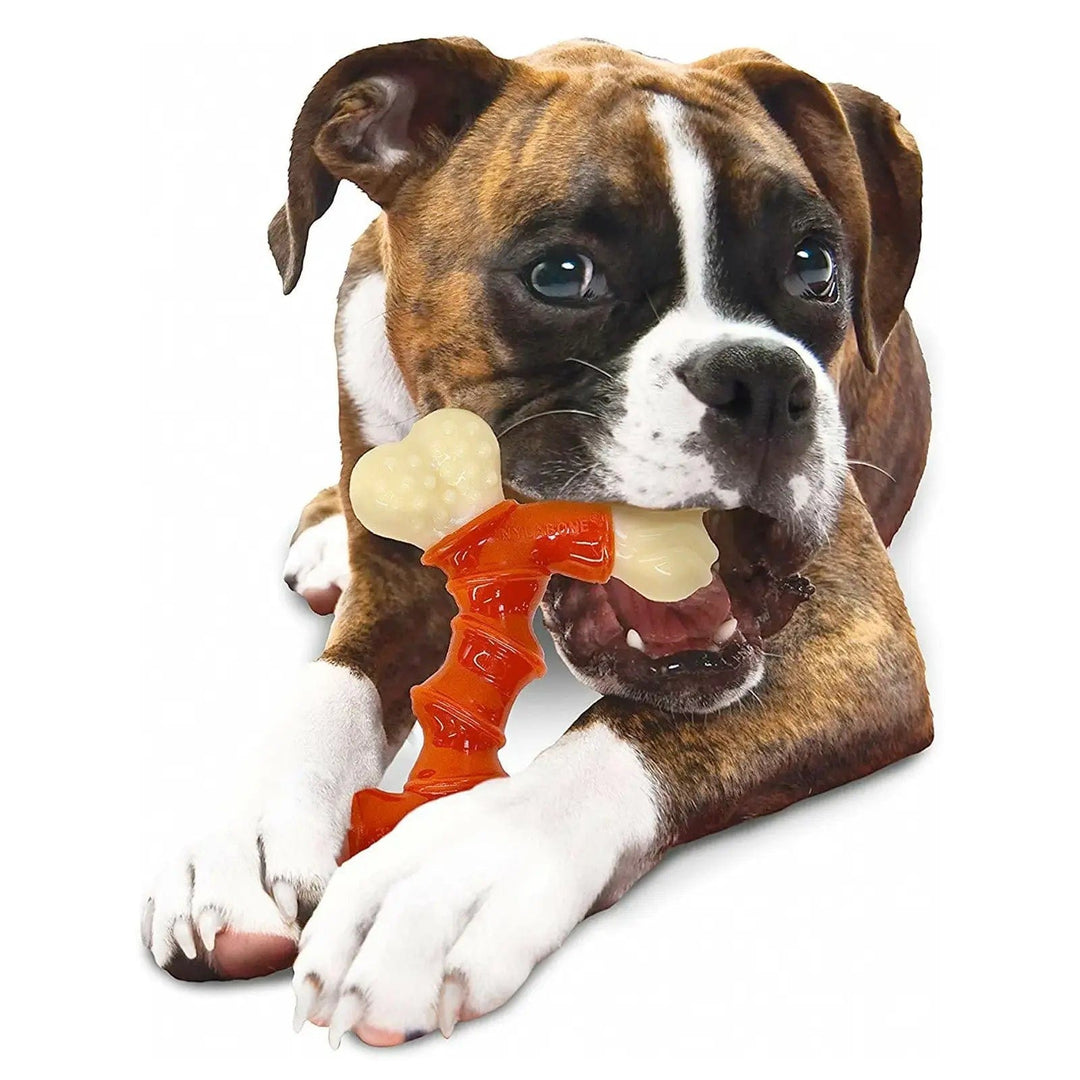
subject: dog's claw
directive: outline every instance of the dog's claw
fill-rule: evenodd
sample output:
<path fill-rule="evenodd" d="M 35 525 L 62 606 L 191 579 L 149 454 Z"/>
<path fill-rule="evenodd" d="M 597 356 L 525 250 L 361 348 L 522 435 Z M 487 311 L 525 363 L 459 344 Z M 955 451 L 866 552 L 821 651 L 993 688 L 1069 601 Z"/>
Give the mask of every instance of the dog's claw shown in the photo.
<path fill-rule="evenodd" d="M 310 1017 L 319 997 L 319 987 L 316 981 L 309 975 L 300 980 L 294 982 L 294 992 L 296 1000 L 293 1021 L 293 1028 L 295 1032 L 299 1033 L 305 1023 Z"/>
<path fill-rule="evenodd" d="M 172 958 L 173 950 L 173 938 L 167 933 L 155 934 L 151 944 L 151 954 L 158 967 L 164 969 Z"/>
<path fill-rule="evenodd" d="M 338 1049 L 343 1035 L 359 1023 L 364 1013 L 364 999 L 354 991 L 343 994 L 334 1012 L 330 1022 L 328 1035 L 330 1045 L 334 1050 Z"/>
<path fill-rule="evenodd" d="M 450 975 L 445 978 L 441 987 L 437 1007 L 437 1021 L 438 1027 L 443 1037 L 448 1039 L 452 1034 L 459 1019 L 465 996 L 465 988 L 460 978 Z"/>
<path fill-rule="evenodd" d="M 149 949 L 152 941 L 152 926 L 154 910 L 154 902 L 152 897 L 148 897 L 145 903 L 141 923 L 141 935 L 143 946 Z"/>
<path fill-rule="evenodd" d="M 200 939 L 206 952 L 213 952 L 217 935 L 223 927 L 223 921 L 221 916 L 215 909 L 206 909 L 198 916 L 197 925 Z"/>
<path fill-rule="evenodd" d="M 185 956 L 190 960 L 194 960 L 198 954 L 191 924 L 187 917 L 181 917 L 176 920 L 173 926 L 173 938 Z"/>
<path fill-rule="evenodd" d="M 298 899 L 296 889 L 290 882 L 283 880 L 275 881 L 271 888 L 272 897 L 286 922 L 292 923 L 296 921 L 298 910 Z"/>

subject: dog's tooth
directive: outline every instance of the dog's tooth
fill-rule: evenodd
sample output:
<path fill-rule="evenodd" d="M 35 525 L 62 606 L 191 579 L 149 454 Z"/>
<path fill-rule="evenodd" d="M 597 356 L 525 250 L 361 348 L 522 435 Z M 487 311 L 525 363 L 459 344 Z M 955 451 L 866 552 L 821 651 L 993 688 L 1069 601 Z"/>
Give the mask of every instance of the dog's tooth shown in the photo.
<path fill-rule="evenodd" d="M 635 629 L 631 628 L 626 632 L 626 644 L 630 647 L 638 651 L 644 652 L 644 645 L 643 640 L 640 635 Z"/>
<path fill-rule="evenodd" d="M 715 643 L 719 645 L 724 645 L 733 637 L 738 628 L 738 621 L 733 617 L 725 621 L 719 628 L 714 639 Z"/>

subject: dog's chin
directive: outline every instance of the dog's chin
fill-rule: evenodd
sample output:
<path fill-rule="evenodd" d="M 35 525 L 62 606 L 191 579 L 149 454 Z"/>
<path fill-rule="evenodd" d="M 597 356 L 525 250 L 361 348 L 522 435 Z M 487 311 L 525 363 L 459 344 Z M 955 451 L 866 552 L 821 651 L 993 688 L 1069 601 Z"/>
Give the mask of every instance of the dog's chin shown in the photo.
<path fill-rule="evenodd" d="M 814 585 L 800 573 L 817 545 L 808 538 L 793 536 L 785 525 L 755 510 L 744 508 L 731 511 L 709 510 L 704 521 L 719 551 L 711 582 L 681 602 L 652 602 L 616 579 L 598 586 L 555 575 L 542 603 L 544 620 L 562 657 L 581 680 L 600 693 L 622 696 L 669 712 L 702 713 L 724 708 L 748 693 L 763 676 L 766 641 L 786 626 L 799 604 L 811 597 Z"/>

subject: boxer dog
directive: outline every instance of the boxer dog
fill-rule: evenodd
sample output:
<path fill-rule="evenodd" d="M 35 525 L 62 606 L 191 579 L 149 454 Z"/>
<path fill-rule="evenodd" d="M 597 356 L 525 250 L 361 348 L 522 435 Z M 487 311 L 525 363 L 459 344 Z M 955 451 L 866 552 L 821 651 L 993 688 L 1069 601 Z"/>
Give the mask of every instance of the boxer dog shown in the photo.
<path fill-rule="evenodd" d="M 341 479 L 304 510 L 285 575 L 316 611 L 335 613 L 324 655 L 309 668 L 251 807 L 165 865 L 145 910 L 144 937 L 158 964 L 180 979 L 243 978 L 293 966 L 298 1018 L 330 1026 L 333 1044 L 349 1029 L 369 1044 L 390 1045 L 497 1009 L 587 914 L 612 904 L 674 845 L 781 808 L 923 750 L 933 737 L 922 659 L 885 548 L 909 508 L 923 469 L 929 432 L 929 389 L 920 349 L 904 306 L 921 242 L 921 165 L 916 145 L 889 104 L 851 85 L 826 85 L 758 50 L 730 50 L 684 66 L 590 41 L 570 42 L 519 60 L 501 59 L 470 39 L 399 42 L 358 52 L 333 65 L 306 99 L 293 132 L 286 202 L 268 231 L 286 293 L 297 284 L 312 224 L 329 209 L 341 179 L 359 186 L 384 212 L 355 244 L 338 302 Z M 452 606 L 439 571 L 421 567 L 415 549 L 364 532 L 344 496 L 355 461 L 368 447 L 404 436 L 418 416 L 447 405 L 477 411 L 500 435 L 506 489 L 520 498 L 622 502 L 657 508 L 701 507 L 720 552 L 712 583 L 678 604 L 652 603 L 616 581 L 600 586 L 553 578 L 542 614 L 565 663 L 602 697 L 524 771 L 423 806 L 373 847 L 336 869 L 354 790 L 376 784 L 413 724 L 408 689 L 431 675 L 446 651 Z"/>

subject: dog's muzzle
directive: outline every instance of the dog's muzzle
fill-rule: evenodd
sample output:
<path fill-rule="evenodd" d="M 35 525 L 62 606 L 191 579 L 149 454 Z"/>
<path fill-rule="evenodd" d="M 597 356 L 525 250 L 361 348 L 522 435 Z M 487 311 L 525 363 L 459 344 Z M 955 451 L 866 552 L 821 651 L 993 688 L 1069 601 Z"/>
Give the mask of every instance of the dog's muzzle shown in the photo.
<path fill-rule="evenodd" d="M 780 343 L 749 340 L 698 349 L 677 371 L 678 377 L 707 410 L 703 422 L 704 435 L 716 445 L 723 446 L 730 470 L 749 477 L 759 477 L 767 470 L 778 474 L 790 471 L 806 452 L 814 439 L 816 416 L 816 390 L 804 360 L 795 350 Z"/>

